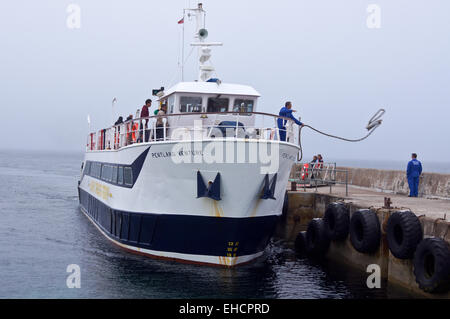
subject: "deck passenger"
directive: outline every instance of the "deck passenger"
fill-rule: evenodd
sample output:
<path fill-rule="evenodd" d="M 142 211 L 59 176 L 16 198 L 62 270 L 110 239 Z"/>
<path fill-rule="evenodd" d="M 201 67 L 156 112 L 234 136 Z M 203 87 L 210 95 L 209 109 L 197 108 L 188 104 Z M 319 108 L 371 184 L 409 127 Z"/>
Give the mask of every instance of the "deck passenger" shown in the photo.
<path fill-rule="evenodd" d="M 119 142 L 121 137 L 120 136 L 120 124 L 124 123 L 123 122 L 123 117 L 121 116 L 119 116 L 118 120 L 114 123 L 115 127 L 114 136 L 114 147 L 116 150 L 119 146 L 120 142 Z"/>
<path fill-rule="evenodd" d="M 311 174 L 311 179 L 314 179 L 315 177 L 315 171 L 317 167 L 318 157 L 315 155 L 314 154 L 312 161 L 310 162 Z"/>
<path fill-rule="evenodd" d="M 151 107 L 152 101 L 151 99 L 147 99 L 145 102 L 145 105 L 142 107 L 140 117 L 143 118 L 149 117 L 149 108 Z M 144 142 L 148 142 L 149 137 L 148 122 L 148 118 L 147 120 L 146 118 L 145 123 L 141 128 L 141 137 L 144 137 Z"/>
<path fill-rule="evenodd" d="M 418 197 L 419 178 L 422 172 L 422 167 L 421 162 L 417 160 L 417 155 L 416 153 L 412 153 L 412 160 L 408 162 L 407 169 L 407 178 L 410 190 L 410 194 L 409 197 Z"/>
<path fill-rule="evenodd" d="M 163 119 L 167 117 L 163 116 L 165 115 L 167 111 L 167 106 L 163 104 L 157 114 L 158 117 L 156 123 L 156 139 L 159 140 L 163 140 L 164 136 L 164 124 Z"/>
<path fill-rule="evenodd" d="M 323 169 L 323 162 L 324 164 L 323 158 L 321 154 L 318 154 L 317 157 L 318 157 L 319 169 Z"/>
<path fill-rule="evenodd" d="M 323 167 L 323 162 L 324 164 L 323 158 L 321 154 L 318 154 L 317 156 L 318 160 L 318 164 L 315 166 L 317 167 L 316 178 L 321 179 Z"/>
<path fill-rule="evenodd" d="M 303 123 L 296 119 L 292 114 L 292 112 L 297 112 L 294 110 L 292 110 L 292 103 L 288 101 L 288 102 L 285 103 L 285 107 L 280 108 L 279 116 L 286 117 L 291 119 L 297 124 L 303 127 Z M 280 141 L 286 141 L 286 127 L 285 127 L 287 120 L 279 118 L 278 117 L 277 122 L 279 131 Z"/>
<path fill-rule="evenodd" d="M 133 144 L 132 143 L 132 129 L 133 123 L 132 118 L 133 120 L 133 115 L 131 114 L 127 117 L 126 122 L 126 137 L 127 145 Z"/>
<path fill-rule="evenodd" d="M 114 124 L 114 125 L 118 125 L 123 123 L 123 117 L 121 116 L 120 115 L 118 119 Z"/>

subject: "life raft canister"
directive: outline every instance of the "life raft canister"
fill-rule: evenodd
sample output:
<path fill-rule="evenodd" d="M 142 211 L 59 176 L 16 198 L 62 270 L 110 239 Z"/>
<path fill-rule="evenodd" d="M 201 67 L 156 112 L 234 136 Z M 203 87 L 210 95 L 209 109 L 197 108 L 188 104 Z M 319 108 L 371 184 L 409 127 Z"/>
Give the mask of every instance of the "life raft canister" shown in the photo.
<path fill-rule="evenodd" d="M 126 143 L 128 144 L 130 140 L 130 134 L 132 123 L 127 123 L 126 126 Z"/>
<path fill-rule="evenodd" d="M 98 143 L 99 148 L 97 149 L 102 150 L 103 148 L 103 130 L 100 130 L 100 132 Z"/>
<path fill-rule="evenodd" d="M 137 138 L 137 136 L 139 128 L 139 124 L 137 122 L 132 125 L 132 138 L 133 142 L 136 142 Z"/>
<path fill-rule="evenodd" d="M 119 139 L 120 129 L 117 125 L 114 129 L 114 146 L 115 150 L 117 148 L 119 144 Z"/>
<path fill-rule="evenodd" d="M 305 180 L 306 176 L 307 178 L 308 176 L 309 163 L 305 163 L 302 168 L 301 175 L 302 180 Z"/>

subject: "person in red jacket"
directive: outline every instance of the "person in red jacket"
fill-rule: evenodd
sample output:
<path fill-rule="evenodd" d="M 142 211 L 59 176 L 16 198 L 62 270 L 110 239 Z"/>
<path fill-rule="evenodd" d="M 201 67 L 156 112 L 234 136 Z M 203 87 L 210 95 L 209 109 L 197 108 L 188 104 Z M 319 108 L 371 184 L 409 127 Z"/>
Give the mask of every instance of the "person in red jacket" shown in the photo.
<path fill-rule="evenodd" d="M 149 117 L 149 108 L 151 107 L 152 101 L 151 99 L 147 99 L 145 102 L 145 105 L 142 107 L 140 115 L 141 118 L 148 117 Z M 141 135 L 143 138 L 145 134 L 144 142 L 147 142 L 149 138 L 149 131 L 147 125 L 148 127 L 148 118 L 145 122 L 145 124 L 141 129 Z"/>

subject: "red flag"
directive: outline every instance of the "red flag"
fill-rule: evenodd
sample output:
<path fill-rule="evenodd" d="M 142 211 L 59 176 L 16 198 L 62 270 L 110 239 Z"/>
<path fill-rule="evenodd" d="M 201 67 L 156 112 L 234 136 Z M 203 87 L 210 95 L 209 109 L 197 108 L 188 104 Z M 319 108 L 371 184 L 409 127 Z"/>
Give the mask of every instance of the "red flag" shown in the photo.
<path fill-rule="evenodd" d="M 183 24 L 184 22 L 184 16 L 182 19 L 178 21 L 178 24 Z"/>

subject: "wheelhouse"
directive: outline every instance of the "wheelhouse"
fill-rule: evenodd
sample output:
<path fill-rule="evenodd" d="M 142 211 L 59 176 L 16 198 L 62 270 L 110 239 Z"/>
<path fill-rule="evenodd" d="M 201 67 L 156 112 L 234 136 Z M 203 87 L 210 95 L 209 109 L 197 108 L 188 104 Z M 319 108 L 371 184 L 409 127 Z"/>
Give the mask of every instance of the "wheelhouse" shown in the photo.
<path fill-rule="evenodd" d="M 260 95 L 256 90 L 249 86 L 216 82 L 183 82 L 179 83 L 165 92 L 161 92 L 159 101 L 160 105 L 167 105 L 167 114 L 178 114 L 191 115 L 193 116 L 175 117 L 168 117 L 169 127 L 177 127 L 189 125 L 193 125 L 193 121 L 200 120 L 202 125 L 208 125 L 219 124 L 216 120 L 229 120 L 233 116 L 228 112 L 239 113 L 244 115 L 241 119 L 241 124 L 254 126 L 254 117 L 250 114 L 256 111 L 257 101 Z M 211 114 L 195 114 L 198 113 L 216 113 L 215 116 Z"/>

